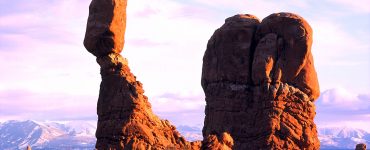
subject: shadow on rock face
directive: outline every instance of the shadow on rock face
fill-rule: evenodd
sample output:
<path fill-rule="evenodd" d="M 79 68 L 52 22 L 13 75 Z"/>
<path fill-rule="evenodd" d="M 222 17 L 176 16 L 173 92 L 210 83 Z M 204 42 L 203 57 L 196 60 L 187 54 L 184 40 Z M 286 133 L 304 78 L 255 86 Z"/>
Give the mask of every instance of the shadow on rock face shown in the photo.
<path fill-rule="evenodd" d="M 207 49 L 203 57 L 202 84 L 206 97 L 205 124 L 203 130 L 203 136 L 207 141 L 202 143 L 209 145 L 219 145 L 219 135 L 227 132 L 233 140 L 232 149 L 319 149 L 320 146 L 314 121 L 315 107 L 313 103 L 319 95 L 319 86 L 311 52 L 312 36 L 312 29 L 302 17 L 291 13 L 275 13 L 260 21 L 254 15 L 237 15 L 226 19 L 225 24 L 216 30 L 208 42 Z"/>

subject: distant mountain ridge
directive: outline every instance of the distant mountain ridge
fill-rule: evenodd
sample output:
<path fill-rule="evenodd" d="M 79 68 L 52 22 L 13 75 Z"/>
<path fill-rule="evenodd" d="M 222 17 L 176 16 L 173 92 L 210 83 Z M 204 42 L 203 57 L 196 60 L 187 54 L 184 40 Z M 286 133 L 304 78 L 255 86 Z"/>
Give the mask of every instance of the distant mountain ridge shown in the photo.
<path fill-rule="evenodd" d="M 29 144 L 33 150 L 43 149 L 60 150 L 66 149 L 89 150 L 94 149 L 96 138 L 95 140 L 96 121 L 80 121 L 48 122 L 28 121 L 8 121 L 0 124 L 0 149 L 3 150 L 25 149 Z M 356 144 L 361 143 L 370 144 L 370 133 L 364 130 L 347 127 L 318 127 L 319 138 L 321 142 L 321 149 L 354 149 Z M 188 141 L 203 140 L 201 128 L 189 126 L 181 125 L 176 128 Z"/>
<path fill-rule="evenodd" d="M 33 121 L 27 120 L 29 121 L 9 121 L 0 124 L 0 149 L 4 150 L 25 149 L 29 144 L 33 150 L 42 149 L 94 149 L 95 141 L 96 141 L 95 136 L 96 125 L 91 122 L 87 121 L 79 121 L 57 122 L 41 122 Z"/>
<path fill-rule="evenodd" d="M 364 130 L 348 127 L 322 127 L 324 128 L 319 128 L 318 132 L 319 134 L 319 139 L 321 143 L 321 149 L 354 149 L 357 143 L 364 143 L 369 146 L 370 142 L 370 133 Z"/>

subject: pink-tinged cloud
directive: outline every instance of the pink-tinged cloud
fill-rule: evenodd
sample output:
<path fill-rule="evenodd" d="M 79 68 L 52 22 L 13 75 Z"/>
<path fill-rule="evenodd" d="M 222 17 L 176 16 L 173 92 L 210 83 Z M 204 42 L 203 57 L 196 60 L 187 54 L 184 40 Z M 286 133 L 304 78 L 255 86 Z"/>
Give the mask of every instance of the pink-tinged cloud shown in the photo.
<path fill-rule="evenodd" d="M 156 15 L 161 11 L 158 9 L 156 9 L 149 6 L 148 6 L 144 8 L 143 9 L 136 12 L 135 12 L 134 16 L 136 17 L 143 18 L 147 18 L 154 15 Z"/>
<path fill-rule="evenodd" d="M 155 46 L 168 45 L 168 43 L 165 43 L 153 41 L 149 39 L 144 39 L 145 38 L 141 39 L 129 39 L 125 41 L 126 43 L 135 47 L 144 47 L 151 48 Z"/>
<path fill-rule="evenodd" d="M 318 100 L 319 105 L 323 107 L 336 109 L 341 110 L 355 110 L 353 111 L 359 110 L 363 110 L 370 109 L 370 99 L 370 94 L 356 94 L 349 91 L 343 88 L 334 88 L 336 89 L 331 89 L 323 92 L 322 94 Z M 369 114 L 370 112 L 370 110 L 369 110 Z"/>
<path fill-rule="evenodd" d="M 0 91 L 0 118 L 6 118 L 10 116 L 16 117 L 16 119 L 28 119 L 43 120 L 48 119 L 52 120 L 75 119 L 92 119 L 96 118 L 95 111 L 97 98 L 93 96 L 85 95 L 69 95 L 62 93 L 36 93 L 28 91 L 20 90 L 14 90 L 12 91 Z"/>
<path fill-rule="evenodd" d="M 172 93 L 165 93 L 158 96 L 153 97 L 151 100 L 153 108 L 156 112 L 172 112 L 170 113 L 189 111 L 201 109 L 204 109 L 205 103 L 205 99 L 204 94 L 188 95 Z M 167 106 L 172 106 L 170 107 Z"/>
<path fill-rule="evenodd" d="M 353 127 L 362 127 L 362 129 L 368 129 L 363 127 L 370 125 L 370 94 L 368 93 L 362 94 L 358 94 L 351 92 L 347 89 L 343 88 L 334 88 L 336 89 L 331 89 L 323 92 L 318 100 L 315 102 L 316 106 L 316 115 L 315 122 L 320 126 L 332 126 L 345 125 L 349 125 L 353 124 Z"/>
<path fill-rule="evenodd" d="M 182 93 L 163 93 L 163 94 L 153 97 L 150 101 L 152 104 L 153 111 L 157 114 L 163 119 L 167 119 L 176 125 L 184 125 L 197 126 L 202 127 L 204 120 L 205 99 L 203 93 L 194 94 L 188 93 L 186 94 Z"/>
<path fill-rule="evenodd" d="M 370 1 L 368 0 L 359 0 L 355 1 L 345 0 L 327 0 L 330 2 L 334 4 L 336 4 L 348 11 L 350 11 L 358 13 L 365 13 L 370 14 Z"/>

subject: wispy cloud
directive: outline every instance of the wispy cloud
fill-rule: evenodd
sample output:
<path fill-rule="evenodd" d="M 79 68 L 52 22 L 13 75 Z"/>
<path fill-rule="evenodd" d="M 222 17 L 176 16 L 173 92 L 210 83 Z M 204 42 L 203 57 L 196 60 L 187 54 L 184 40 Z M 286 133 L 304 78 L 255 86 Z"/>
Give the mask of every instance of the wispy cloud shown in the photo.
<path fill-rule="evenodd" d="M 344 99 L 332 100 L 332 96 L 326 100 L 318 100 L 318 112 L 328 112 L 318 114 L 319 119 L 335 118 L 330 111 L 337 112 L 336 108 L 344 114 L 344 102 L 356 110 L 348 111 L 348 118 L 354 117 L 358 120 L 368 115 L 366 99 L 370 86 L 370 64 L 369 60 L 370 54 L 370 28 L 368 1 L 352 2 L 342 0 L 338 1 L 327 0 L 323 1 L 258 1 L 236 0 L 232 2 L 225 0 L 216 0 L 212 1 L 202 0 L 176 1 L 168 0 L 136 0 L 128 2 L 126 42 L 123 55 L 129 59 L 131 70 L 144 84 L 144 88 L 153 106 L 154 111 L 165 118 L 172 119 L 179 123 L 203 122 L 204 108 L 204 99 L 200 81 L 203 54 L 208 40 L 215 30 L 223 24 L 226 17 L 241 13 L 248 13 L 255 14 L 261 19 L 274 12 L 289 11 L 299 14 L 308 20 L 314 30 L 314 41 L 313 50 L 316 66 L 322 89 L 330 89 L 340 85 L 358 92 L 364 93 L 364 95 L 351 94 Z M 89 0 L 27 0 L 7 1 L 0 1 L 0 65 L 1 74 L 0 79 L 1 102 L 0 109 L 1 118 L 30 117 L 37 117 L 51 118 L 72 114 L 78 108 L 95 115 L 95 106 L 100 83 L 99 68 L 94 57 L 86 51 L 82 44 L 87 20 Z M 350 115 L 356 113 L 356 117 Z"/>
<path fill-rule="evenodd" d="M 70 95 L 63 93 L 37 93 L 29 91 L 19 90 L 14 90 L 12 91 L 0 91 L 0 118 L 5 119 L 10 117 L 8 116 L 14 117 L 11 119 L 21 119 L 52 120 L 63 120 L 87 118 L 93 119 L 96 118 L 95 111 L 97 98 L 95 96 L 85 95 Z"/>
<path fill-rule="evenodd" d="M 83 36 L 83 31 L 79 27 L 82 23 L 85 24 L 87 12 L 80 12 L 81 8 L 87 9 L 88 1 L 74 1 L 70 0 L 60 1 L 55 1 L 37 0 L 39 1 L 36 6 L 35 3 L 25 2 L 24 3 L 18 2 L 13 2 L 5 7 L 13 7 L 13 11 L 2 15 L 0 15 L 0 19 L 2 20 L 0 24 L 0 30 L 21 34 L 25 36 L 28 36 L 33 39 L 39 39 L 45 42 L 52 42 L 60 44 L 64 42 L 76 43 L 76 41 L 80 41 Z M 30 11 L 19 11 L 19 8 L 24 8 L 25 6 Z M 27 42 L 29 41 L 22 41 Z M 21 43 L 26 44 L 28 43 Z"/>
<path fill-rule="evenodd" d="M 147 18 L 154 15 L 158 14 L 160 11 L 159 9 L 156 9 L 149 6 L 146 6 L 146 7 L 136 12 L 135 13 L 133 16 L 143 18 Z"/>
<path fill-rule="evenodd" d="M 166 93 L 156 97 L 155 97 L 151 100 L 153 104 L 153 108 L 158 112 L 176 112 L 189 111 L 194 110 L 203 109 L 205 105 L 205 100 L 204 94 L 194 95 L 184 95 L 172 93 Z M 172 107 L 167 107 L 170 106 Z"/>
<path fill-rule="evenodd" d="M 82 8 L 88 9 L 89 0 L 81 1 L 68 0 L 64 1 L 59 1 L 37 0 L 37 2 L 22 2 L 18 1 L 6 2 L 1 2 L 8 4 L 0 6 L 5 13 L 0 15 L 0 49 L 0 66 L 0 70 L 6 70 L 1 74 L 0 83 L 0 90 L 16 90 L 23 89 L 43 93 L 53 92 L 76 93 L 90 93 L 95 90 L 99 87 L 91 88 L 99 84 L 99 74 L 92 74 L 99 71 L 94 59 L 87 53 L 82 44 L 86 22 L 87 11 L 81 11 Z"/>
<path fill-rule="evenodd" d="M 319 126 L 331 126 L 346 125 L 356 127 L 361 127 L 366 130 L 368 128 L 363 128 L 370 124 L 370 94 L 366 93 L 367 94 L 357 94 L 348 90 L 344 88 L 337 88 L 335 89 L 331 89 L 326 91 L 321 94 L 320 98 L 316 101 L 316 105 L 317 113 L 316 120 Z"/>
<path fill-rule="evenodd" d="M 334 88 L 336 89 L 331 89 L 324 92 L 322 94 L 318 100 L 318 104 L 322 107 L 334 109 L 343 110 L 358 110 L 369 109 L 369 114 L 370 112 L 370 93 L 369 95 L 361 94 L 357 94 L 350 92 L 347 90 L 343 88 Z"/>
<path fill-rule="evenodd" d="M 203 126 L 204 117 L 205 99 L 203 93 L 165 93 L 160 95 L 153 97 L 150 101 L 153 107 L 153 111 L 157 114 L 162 118 L 170 120 L 173 123 L 177 125 L 182 125 Z"/>
<path fill-rule="evenodd" d="M 370 1 L 366 0 L 358 0 L 355 2 L 348 0 L 327 0 L 330 2 L 334 4 L 340 5 L 339 6 L 339 7 L 345 10 L 354 12 L 359 13 L 370 13 Z"/>
<path fill-rule="evenodd" d="M 164 43 L 153 41 L 149 39 L 129 39 L 125 41 L 127 44 L 137 47 L 153 47 L 163 45 L 165 45 L 169 43 Z"/>

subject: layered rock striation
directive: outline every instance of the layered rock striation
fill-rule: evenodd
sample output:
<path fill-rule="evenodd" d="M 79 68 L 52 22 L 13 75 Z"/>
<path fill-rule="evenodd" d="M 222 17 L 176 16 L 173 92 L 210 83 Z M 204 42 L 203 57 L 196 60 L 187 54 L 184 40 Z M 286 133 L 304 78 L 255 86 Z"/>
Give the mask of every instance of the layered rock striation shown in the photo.
<path fill-rule="evenodd" d="M 312 30 L 308 23 L 300 16 L 290 13 L 275 13 L 267 17 L 260 22 L 258 18 L 252 15 L 236 15 L 225 20 L 225 24 L 216 30 L 208 42 L 207 49 L 203 57 L 202 84 L 206 97 L 206 106 L 203 133 L 203 149 L 212 149 L 209 143 L 220 143 L 218 139 L 223 139 L 225 134 L 229 134 L 233 145 L 228 147 L 232 149 L 319 149 L 320 146 L 314 121 L 315 114 L 315 107 L 314 102 L 319 95 L 319 87 L 311 53 L 312 37 Z"/>
<path fill-rule="evenodd" d="M 157 116 L 153 114 L 148 98 L 144 95 L 144 91 L 141 84 L 131 72 L 126 59 L 119 54 L 123 50 L 126 19 L 126 8 L 127 0 L 91 0 L 90 8 L 84 45 L 88 51 L 97 57 L 97 61 L 101 68 L 100 72 L 102 79 L 97 106 L 98 124 L 96 134 L 97 141 L 96 144 L 96 149 L 102 150 L 115 149 L 172 149 L 199 149 L 199 143 L 189 143 L 181 136 L 174 126 L 170 124 L 168 120 L 160 120 Z"/>

